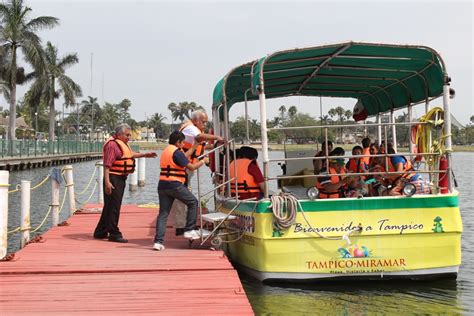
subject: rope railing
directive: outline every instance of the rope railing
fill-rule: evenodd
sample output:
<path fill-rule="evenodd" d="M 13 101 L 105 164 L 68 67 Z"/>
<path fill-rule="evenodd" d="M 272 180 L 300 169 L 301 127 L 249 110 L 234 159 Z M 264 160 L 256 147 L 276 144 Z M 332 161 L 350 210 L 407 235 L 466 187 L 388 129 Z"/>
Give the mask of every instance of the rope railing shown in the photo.
<path fill-rule="evenodd" d="M 97 168 L 94 168 L 94 171 L 89 180 L 88 184 L 86 186 L 81 192 L 75 194 L 77 195 L 81 195 L 85 193 L 91 184 L 96 174 L 97 170 Z"/>
<path fill-rule="evenodd" d="M 75 201 L 82 206 L 89 202 L 91 199 L 97 187 L 97 181 L 96 183 L 95 181 L 94 186 L 89 196 L 86 201 L 83 202 L 78 199 L 76 194 Z"/>
<path fill-rule="evenodd" d="M 32 189 L 29 190 L 34 190 L 38 188 L 44 184 L 50 177 L 49 173 L 45 178 L 36 185 L 30 188 Z M 10 193 L 8 194 L 15 193 L 21 191 L 21 187 L 20 184 L 17 184 L 15 189 L 7 192 Z"/>

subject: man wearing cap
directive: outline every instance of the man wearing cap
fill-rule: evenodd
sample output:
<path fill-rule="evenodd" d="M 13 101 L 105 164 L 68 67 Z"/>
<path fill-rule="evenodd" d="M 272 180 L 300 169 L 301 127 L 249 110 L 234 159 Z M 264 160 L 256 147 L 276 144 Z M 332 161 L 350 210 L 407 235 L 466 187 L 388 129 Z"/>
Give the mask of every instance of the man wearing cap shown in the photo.
<path fill-rule="evenodd" d="M 337 158 L 337 156 L 344 155 L 344 150 L 340 147 L 336 147 L 330 154 L 329 165 L 329 169 L 325 167 L 322 168 L 319 174 L 322 175 L 326 175 L 323 177 L 319 177 L 316 186 L 319 191 L 319 198 L 322 199 L 339 198 L 344 197 L 344 193 L 343 187 L 350 179 L 343 176 L 346 172 L 345 166 L 345 162 L 344 158 Z"/>

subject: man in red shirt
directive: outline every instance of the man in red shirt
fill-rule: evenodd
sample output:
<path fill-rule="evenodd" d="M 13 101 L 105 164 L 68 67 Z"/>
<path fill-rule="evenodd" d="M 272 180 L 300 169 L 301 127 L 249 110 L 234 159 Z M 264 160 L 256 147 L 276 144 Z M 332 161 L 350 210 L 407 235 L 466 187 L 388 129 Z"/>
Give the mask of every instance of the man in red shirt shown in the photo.
<path fill-rule="evenodd" d="M 149 158 L 153 158 L 157 156 L 155 152 L 141 153 L 137 153 L 133 152 L 128 144 L 129 139 L 131 136 L 131 127 L 127 124 L 123 123 L 116 127 L 114 136 L 106 142 L 103 148 L 104 182 L 104 205 L 100 219 L 94 232 L 94 238 L 99 239 L 107 238 L 112 242 L 126 243 L 129 241 L 124 238 L 118 227 L 121 205 L 128 174 L 134 173 L 135 167 L 135 158 L 139 158 L 144 157 Z"/>

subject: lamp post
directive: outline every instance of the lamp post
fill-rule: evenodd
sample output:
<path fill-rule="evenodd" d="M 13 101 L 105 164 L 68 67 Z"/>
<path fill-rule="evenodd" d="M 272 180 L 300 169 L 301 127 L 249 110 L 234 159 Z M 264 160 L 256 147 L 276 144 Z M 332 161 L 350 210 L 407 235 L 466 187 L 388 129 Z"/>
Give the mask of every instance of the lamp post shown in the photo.
<path fill-rule="evenodd" d="M 35 139 L 37 138 L 38 128 L 38 113 L 36 112 L 34 113 L 35 117 Z"/>

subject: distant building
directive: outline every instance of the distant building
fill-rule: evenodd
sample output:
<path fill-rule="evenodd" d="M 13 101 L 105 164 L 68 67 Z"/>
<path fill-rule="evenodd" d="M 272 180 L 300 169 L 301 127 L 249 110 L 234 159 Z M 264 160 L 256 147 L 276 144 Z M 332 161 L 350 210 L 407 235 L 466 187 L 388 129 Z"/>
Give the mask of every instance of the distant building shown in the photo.
<path fill-rule="evenodd" d="M 152 142 L 156 141 L 156 133 L 155 133 L 153 128 L 142 127 L 138 130 L 140 130 L 140 140 L 147 141 L 152 141 Z"/>

